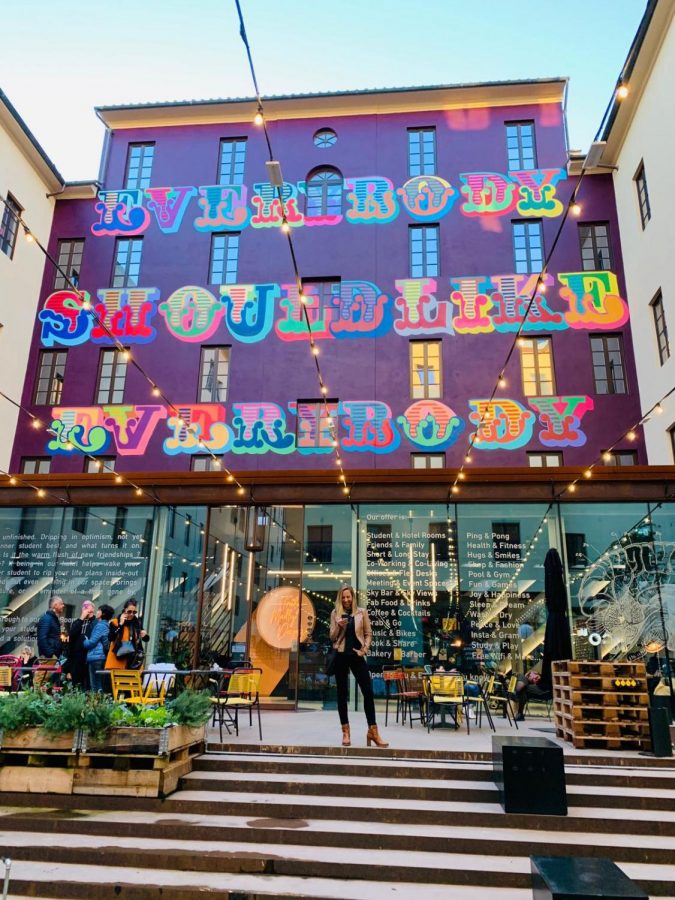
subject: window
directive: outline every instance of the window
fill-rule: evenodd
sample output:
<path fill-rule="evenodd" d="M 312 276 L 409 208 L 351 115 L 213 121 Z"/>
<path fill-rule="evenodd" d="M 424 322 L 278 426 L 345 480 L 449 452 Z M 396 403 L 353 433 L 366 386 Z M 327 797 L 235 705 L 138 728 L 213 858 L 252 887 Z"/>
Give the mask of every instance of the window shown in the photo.
<path fill-rule="evenodd" d="M 506 140 L 509 171 L 537 169 L 537 162 L 533 121 L 525 121 L 521 122 L 505 122 L 506 132 Z"/>
<path fill-rule="evenodd" d="M 120 506 L 116 508 L 115 517 L 111 542 L 119 546 L 123 541 L 127 534 L 126 527 L 128 508 Z"/>
<path fill-rule="evenodd" d="M 79 280 L 84 243 L 84 239 L 59 240 L 58 251 L 58 268 L 56 271 L 53 286 L 54 290 L 65 289 L 67 285 L 66 279 L 58 269 L 62 270 L 75 284 L 78 284 Z"/>
<path fill-rule="evenodd" d="M 411 453 L 411 464 L 413 469 L 440 469 L 445 467 L 445 453 L 439 453 L 425 454 L 417 453 Z"/>
<path fill-rule="evenodd" d="M 238 257 L 240 234 L 236 232 L 231 233 L 213 234 L 211 240 L 211 251 L 209 280 L 211 284 L 235 284 L 237 280 Z"/>
<path fill-rule="evenodd" d="M 540 220 L 520 220 L 512 222 L 515 273 L 539 273 L 543 267 L 544 257 L 542 224 Z"/>
<path fill-rule="evenodd" d="M 192 522 L 192 517 L 188 514 L 186 514 L 184 524 L 184 530 L 183 541 L 186 546 L 190 545 L 191 530 Z"/>
<path fill-rule="evenodd" d="M 50 472 L 51 457 L 23 457 L 21 460 L 21 472 L 25 474 L 46 474 Z"/>
<path fill-rule="evenodd" d="M 38 377 L 35 392 L 34 405 L 57 405 L 61 402 L 67 351 L 44 351 L 40 351 Z"/>
<path fill-rule="evenodd" d="M 529 467 L 538 468 L 558 467 L 563 465 L 563 456 L 561 452 L 548 452 L 544 453 L 532 452 L 527 453 Z"/>
<path fill-rule="evenodd" d="M 538 337 L 536 338 L 520 338 L 518 342 L 520 349 L 522 383 L 525 396 L 550 396 L 556 393 L 553 365 L 552 340 L 548 337 Z"/>
<path fill-rule="evenodd" d="M 587 545 L 585 534 L 583 533 L 565 532 L 565 538 L 567 562 L 570 568 L 583 568 L 587 565 L 588 561 L 586 550 Z"/>
<path fill-rule="evenodd" d="M 310 217 L 333 216 L 339 216 L 342 212 L 342 202 L 343 180 L 342 174 L 335 168 L 322 168 L 315 171 L 308 176 L 306 183 L 306 216 Z"/>
<path fill-rule="evenodd" d="M 590 337 L 591 352 L 596 394 L 627 394 L 627 389 L 623 359 L 622 339 L 620 335 L 602 335 Z"/>
<path fill-rule="evenodd" d="M 337 141 L 337 134 L 333 129 L 325 128 L 317 131 L 313 137 L 313 141 L 316 146 L 321 149 L 327 149 L 335 145 Z"/>
<path fill-rule="evenodd" d="M 675 463 L 675 424 L 672 424 L 669 430 L 669 433 L 671 445 L 671 450 L 673 457 Z"/>
<path fill-rule="evenodd" d="M 607 270 L 612 268 L 609 240 L 609 223 L 584 223 L 578 225 L 578 229 L 583 271 Z"/>
<path fill-rule="evenodd" d="M 502 562 L 517 561 L 521 559 L 521 531 L 519 522 L 492 522 L 493 553 L 494 559 Z"/>
<path fill-rule="evenodd" d="M 207 472 L 220 470 L 221 466 L 220 458 L 215 459 L 210 455 L 204 454 L 200 454 L 191 457 L 191 471 L 196 472 Z"/>
<path fill-rule="evenodd" d="M 657 294 L 651 302 L 660 360 L 662 366 L 670 357 L 669 341 L 661 291 L 659 290 Z"/>
<path fill-rule="evenodd" d="M 426 276 L 439 276 L 439 225 L 426 225 L 424 226 L 409 226 L 409 245 L 410 277 L 414 278 Z"/>
<path fill-rule="evenodd" d="M 9 193 L 4 204 L 2 218 L 0 224 L 0 249 L 4 253 L 11 259 L 13 256 L 16 240 L 20 216 L 23 208 L 18 204 Z"/>
<path fill-rule="evenodd" d="M 72 507 L 72 518 L 71 522 L 73 531 L 82 534 L 86 534 L 89 511 L 89 507 Z"/>
<path fill-rule="evenodd" d="M 643 162 L 642 161 L 634 177 L 636 185 L 640 214 L 642 227 L 644 229 L 651 216 L 651 212 L 645 171 Z"/>
<path fill-rule="evenodd" d="M 127 362 L 125 356 L 126 351 L 120 351 L 116 349 L 103 349 L 100 354 L 98 378 L 96 392 L 96 402 L 102 405 L 123 403 L 124 391 L 127 368 Z"/>
<path fill-rule="evenodd" d="M 410 177 L 427 174 L 436 174 L 436 131 L 434 127 L 416 129 L 408 129 L 408 172 Z"/>
<path fill-rule="evenodd" d="M 441 373 L 441 341 L 428 342 L 410 341 L 410 375 L 411 395 L 412 399 L 438 399 L 442 396 Z"/>
<path fill-rule="evenodd" d="M 219 167 L 218 174 L 218 185 L 242 185 L 244 181 L 244 173 L 246 153 L 247 139 L 242 137 L 221 140 L 220 145 Z"/>
<path fill-rule="evenodd" d="M 377 566 L 382 564 L 391 562 L 392 558 L 392 529 L 391 525 L 378 524 L 367 524 L 367 532 L 366 555 L 367 565 L 372 565 Z"/>
<path fill-rule="evenodd" d="M 631 450 L 613 450 L 611 451 L 604 451 L 602 456 L 603 464 L 610 466 L 624 466 L 637 465 L 637 451 Z"/>
<path fill-rule="evenodd" d="M 112 284 L 112 288 L 127 287 L 137 287 L 139 283 L 139 276 L 143 242 L 143 238 L 136 238 L 128 239 L 118 238 L 116 242 Z"/>
<path fill-rule="evenodd" d="M 428 559 L 430 563 L 445 562 L 450 562 L 450 538 L 451 523 L 443 522 L 430 522 L 427 529 L 429 536 L 429 544 Z"/>
<path fill-rule="evenodd" d="M 309 562 L 315 562 L 328 563 L 332 561 L 333 531 L 332 525 L 307 525 L 307 532 L 306 557 Z"/>
<path fill-rule="evenodd" d="M 125 188 L 130 189 L 142 189 L 150 186 L 151 174 L 155 147 L 154 143 L 140 143 L 138 144 L 130 144 L 128 148 L 125 184 Z"/>
<path fill-rule="evenodd" d="M 320 318 L 326 310 L 334 310 L 333 298 L 340 297 L 340 292 L 341 280 L 338 278 L 326 278 L 317 280 L 303 279 L 302 283 L 303 293 L 308 296 L 318 297 L 318 307 L 316 311 L 310 309 L 310 320 L 314 317 Z"/>
<path fill-rule="evenodd" d="M 214 347 L 202 347 L 200 366 L 200 382 L 198 396 L 198 402 L 226 402 L 229 372 L 230 346 L 216 346 Z"/>
<path fill-rule="evenodd" d="M 100 456 L 95 459 L 89 458 L 85 458 L 84 472 L 92 474 L 99 473 L 110 473 L 115 469 L 116 457 L 114 456 Z"/>

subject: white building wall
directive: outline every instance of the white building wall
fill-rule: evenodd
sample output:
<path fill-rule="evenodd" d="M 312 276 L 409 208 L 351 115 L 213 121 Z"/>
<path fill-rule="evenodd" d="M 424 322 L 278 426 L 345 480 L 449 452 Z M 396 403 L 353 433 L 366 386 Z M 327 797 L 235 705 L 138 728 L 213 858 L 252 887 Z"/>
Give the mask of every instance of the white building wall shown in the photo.
<path fill-rule="evenodd" d="M 646 84 L 617 160 L 618 168 L 614 176 L 623 258 L 643 413 L 647 412 L 675 383 L 675 217 L 672 212 L 675 201 L 675 93 L 673 89 L 675 68 L 675 20 L 671 20 L 669 28 Z M 664 405 L 664 414 L 652 416 L 644 428 L 649 464 L 673 464 L 674 458 L 669 430 L 675 423 L 675 393 Z M 661 289 L 672 355 L 662 366 L 660 362 L 651 301 Z M 642 160 L 644 167 L 651 209 L 651 218 L 643 231 L 634 177 Z"/>
<path fill-rule="evenodd" d="M 0 389 L 19 403 L 21 399 L 44 264 L 44 256 L 35 244 L 28 243 L 20 228 L 12 258 L 0 251 Z M 46 197 L 47 193 L 57 189 L 53 182 L 48 183 L 31 159 L 33 155 L 27 139 L 16 133 L 16 126 L 0 100 L 0 195 L 6 199 L 8 191 L 24 210 L 23 216 L 30 229 L 46 247 L 49 236 L 55 201 Z M 0 396 L 0 469 L 7 472 L 19 414 L 15 408 Z M 20 414 L 21 426 L 25 425 L 26 415 Z M 4 212 L 4 204 L 0 203 L 0 218 Z"/>

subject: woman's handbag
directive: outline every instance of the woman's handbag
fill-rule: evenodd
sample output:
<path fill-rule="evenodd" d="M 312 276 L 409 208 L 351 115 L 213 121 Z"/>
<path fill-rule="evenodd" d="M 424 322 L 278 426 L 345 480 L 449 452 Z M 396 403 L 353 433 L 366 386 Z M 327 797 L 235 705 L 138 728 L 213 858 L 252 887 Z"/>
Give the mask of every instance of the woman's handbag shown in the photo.
<path fill-rule="evenodd" d="M 330 677 L 334 675 L 336 666 L 337 655 L 338 651 L 334 648 L 331 649 L 327 654 L 326 658 L 324 671 L 326 676 Z"/>
<path fill-rule="evenodd" d="M 128 640 L 122 642 L 118 648 L 115 653 L 116 658 L 121 659 L 125 659 L 132 656 L 136 653 L 136 649 L 132 641 Z"/>

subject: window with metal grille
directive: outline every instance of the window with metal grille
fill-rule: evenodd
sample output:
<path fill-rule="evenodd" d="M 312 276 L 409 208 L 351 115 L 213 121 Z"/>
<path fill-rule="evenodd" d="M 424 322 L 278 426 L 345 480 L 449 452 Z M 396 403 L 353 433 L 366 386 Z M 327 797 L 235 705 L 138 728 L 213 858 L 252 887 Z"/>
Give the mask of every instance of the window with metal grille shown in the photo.
<path fill-rule="evenodd" d="M 200 381 L 198 395 L 198 401 L 203 403 L 208 402 L 226 402 L 229 378 L 230 346 L 207 346 L 201 348 L 200 375 Z"/>
<path fill-rule="evenodd" d="M 235 284 L 237 280 L 238 258 L 240 233 L 236 232 L 213 234 L 211 240 L 211 251 L 209 280 L 211 284 Z"/>
<path fill-rule="evenodd" d="M 333 129 L 325 128 L 317 131 L 313 137 L 313 141 L 316 146 L 321 149 L 327 149 L 335 145 L 337 141 L 337 134 Z"/>
<path fill-rule="evenodd" d="M 327 563 L 332 561 L 333 537 L 333 525 L 307 525 L 306 560 L 309 562 L 316 562 Z"/>
<path fill-rule="evenodd" d="M 410 341 L 410 380 L 411 398 L 416 399 L 439 399 L 442 394 L 442 368 L 441 341 Z"/>
<path fill-rule="evenodd" d="M 613 450 L 611 451 L 603 451 L 602 458 L 604 465 L 613 466 L 624 466 L 637 465 L 637 451 L 631 450 Z"/>
<path fill-rule="evenodd" d="M 669 358 L 670 353 L 668 333 L 664 310 L 662 294 L 660 289 L 651 302 L 660 360 L 662 366 Z"/>
<path fill-rule="evenodd" d="M 307 177 L 306 184 L 306 213 L 307 217 L 336 216 L 341 215 L 342 209 L 343 175 L 336 168 L 323 168 L 316 170 Z"/>
<path fill-rule="evenodd" d="M 439 225 L 427 225 L 421 226 L 409 226 L 409 250 L 410 272 L 411 278 L 426 276 L 436 276 L 440 275 L 439 260 Z"/>
<path fill-rule="evenodd" d="M 8 192 L 0 222 L 0 250 L 4 253 L 11 259 L 13 256 L 22 208 Z"/>
<path fill-rule="evenodd" d="M 53 351 L 44 351 L 40 351 L 38 376 L 34 398 L 34 405 L 57 405 L 61 402 L 67 353 L 65 350 Z"/>
<path fill-rule="evenodd" d="M 612 268 L 609 238 L 609 223 L 580 223 L 578 227 L 578 231 L 583 271 L 608 270 Z"/>
<path fill-rule="evenodd" d="M 116 457 L 114 456 L 99 456 L 94 459 L 90 458 L 85 458 L 84 468 L 84 472 L 91 474 L 99 473 L 110 474 L 115 469 Z"/>
<path fill-rule="evenodd" d="M 525 121 L 521 122 L 505 122 L 508 165 L 508 171 L 528 170 L 537 169 L 537 164 L 534 125 L 534 121 Z"/>
<path fill-rule="evenodd" d="M 244 175 L 247 143 L 247 139 L 243 137 L 221 139 L 220 146 L 218 177 L 218 185 L 242 185 L 244 181 Z"/>
<path fill-rule="evenodd" d="M 648 191 L 644 163 L 641 162 L 634 177 L 637 192 L 642 228 L 644 229 L 651 216 L 651 211 Z"/>
<path fill-rule="evenodd" d="M 517 220 L 512 222 L 515 273 L 538 273 L 542 270 L 544 259 L 543 229 L 541 220 Z"/>
<path fill-rule="evenodd" d="M 436 129 L 432 127 L 408 129 L 408 172 L 410 177 L 427 174 L 436 174 Z"/>
<path fill-rule="evenodd" d="M 21 460 L 21 472 L 24 474 L 46 474 L 50 472 L 51 457 L 23 457 Z"/>
<path fill-rule="evenodd" d="M 191 470 L 195 472 L 202 472 L 219 471 L 221 468 L 220 457 L 214 459 L 211 455 L 203 454 L 191 456 Z"/>
<path fill-rule="evenodd" d="M 415 469 L 439 469 L 445 467 L 445 453 L 439 453 L 425 454 L 419 453 L 411 453 L 411 466 Z"/>
<path fill-rule="evenodd" d="M 518 343 L 520 351 L 522 384 L 525 396 L 550 396 L 556 393 L 553 363 L 552 340 L 548 337 L 537 337 L 535 338 L 519 338 Z"/>
<path fill-rule="evenodd" d="M 124 392 L 127 369 L 126 351 L 121 351 L 117 349 L 102 349 L 100 353 L 98 377 L 96 391 L 96 402 L 102 405 L 123 403 L 124 398 Z"/>
<path fill-rule="evenodd" d="M 67 288 L 66 278 L 61 273 L 65 273 L 71 281 L 77 285 L 79 281 L 80 272 L 83 253 L 84 239 L 68 239 L 59 241 L 58 250 L 58 268 L 55 272 L 53 287 L 55 290 Z"/>
<path fill-rule="evenodd" d="M 139 277 L 143 243 L 143 238 L 117 238 L 115 248 L 115 259 L 111 286 L 115 288 L 126 287 L 137 287 L 139 283 Z"/>
<path fill-rule="evenodd" d="M 544 453 L 532 452 L 528 452 L 528 466 L 534 468 L 539 468 L 558 467 L 563 465 L 563 456 L 561 452 L 548 452 Z"/>
<path fill-rule="evenodd" d="M 627 390 L 622 342 L 621 335 L 595 335 L 590 337 L 591 352 L 596 394 L 626 394 Z"/>
<path fill-rule="evenodd" d="M 126 189 L 141 189 L 149 187 L 150 183 L 155 147 L 154 143 L 129 144 L 127 155 L 125 186 Z"/>

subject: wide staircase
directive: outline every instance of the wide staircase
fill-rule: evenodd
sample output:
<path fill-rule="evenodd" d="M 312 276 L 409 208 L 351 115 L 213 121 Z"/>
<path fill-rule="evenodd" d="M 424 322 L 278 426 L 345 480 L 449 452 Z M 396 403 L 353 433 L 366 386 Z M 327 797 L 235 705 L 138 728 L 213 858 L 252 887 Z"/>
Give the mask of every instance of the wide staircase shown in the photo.
<path fill-rule="evenodd" d="M 127 799 L 102 792 L 97 798 L 0 794 L 0 820 L 2 853 L 12 859 L 10 897 L 152 900 L 198 900 L 209 894 L 239 900 L 276 897 L 335 898 L 339 900 L 523 900 L 531 898 L 529 855 L 605 856 L 611 858 L 652 897 L 675 897 L 675 770 L 671 762 L 636 758 L 626 765 L 567 763 L 568 817 L 507 815 L 500 808 L 489 761 L 394 756 L 391 751 L 351 751 L 307 755 L 298 747 L 295 752 L 212 752 L 196 758 L 194 771 L 183 779 L 179 790 L 165 800 Z"/>

